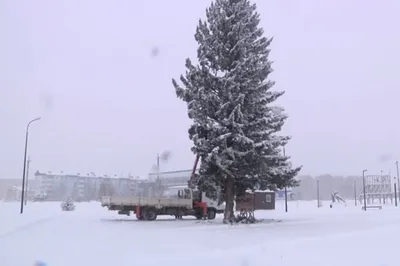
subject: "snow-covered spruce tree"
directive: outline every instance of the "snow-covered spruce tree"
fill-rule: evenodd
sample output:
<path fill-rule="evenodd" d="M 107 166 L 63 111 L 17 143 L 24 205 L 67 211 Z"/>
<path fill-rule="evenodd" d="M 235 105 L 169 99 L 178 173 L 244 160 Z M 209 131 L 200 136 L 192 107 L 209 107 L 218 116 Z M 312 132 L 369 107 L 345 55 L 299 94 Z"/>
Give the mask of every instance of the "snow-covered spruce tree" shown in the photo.
<path fill-rule="evenodd" d="M 67 197 L 62 203 L 61 201 L 61 207 L 62 211 L 74 211 L 76 206 L 75 206 L 74 202 L 73 202 L 71 197 Z"/>
<path fill-rule="evenodd" d="M 173 80 L 177 96 L 187 103 L 188 114 L 193 123 L 189 130 L 189 136 L 193 143 L 193 152 L 201 157 L 198 187 L 216 199 L 218 190 L 222 193 L 226 206 L 224 217 L 225 222 L 233 217 L 234 198 L 249 189 L 275 189 L 298 184 L 294 178 L 301 168 L 292 168 L 289 157 L 283 157 L 281 149 L 291 137 L 277 135 L 287 118 L 282 108 L 272 105 L 284 92 L 271 91 L 274 82 L 268 80 L 268 76 L 272 72 L 271 63 L 268 58 L 272 39 L 263 36 L 263 29 L 259 27 L 260 17 L 256 10 L 256 5 L 247 0 L 215 0 L 206 11 L 206 21 L 200 20 L 196 31 L 195 38 L 199 45 L 197 50 L 198 64 L 194 65 L 190 59 L 186 60 L 186 74 L 180 78 L 183 87 Z"/>

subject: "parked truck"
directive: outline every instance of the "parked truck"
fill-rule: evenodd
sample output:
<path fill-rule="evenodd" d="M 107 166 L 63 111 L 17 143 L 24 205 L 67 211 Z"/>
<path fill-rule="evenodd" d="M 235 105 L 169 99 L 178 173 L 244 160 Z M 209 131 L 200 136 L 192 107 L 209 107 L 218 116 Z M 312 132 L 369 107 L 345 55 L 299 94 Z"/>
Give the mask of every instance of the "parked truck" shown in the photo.
<path fill-rule="evenodd" d="M 197 190 L 186 187 L 173 187 L 168 189 L 164 195 L 159 197 L 117 196 L 106 196 L 101 198 L 101 203 L 103 207 L 107 207 L 109 210 L 116 211 L 120 214 L 129 215 L 133 212 L 136 216 L 138 220 L 142 220 L 151 221 L 156 220 L 159 215 L 170 215 L 180 219 L 184 216 L 193 216 L 199 219 L 215 219 L 217 213 L 224 213 L 224 205 L 218 205 L 217 201 L 207 197 L 205 194 Z"/>

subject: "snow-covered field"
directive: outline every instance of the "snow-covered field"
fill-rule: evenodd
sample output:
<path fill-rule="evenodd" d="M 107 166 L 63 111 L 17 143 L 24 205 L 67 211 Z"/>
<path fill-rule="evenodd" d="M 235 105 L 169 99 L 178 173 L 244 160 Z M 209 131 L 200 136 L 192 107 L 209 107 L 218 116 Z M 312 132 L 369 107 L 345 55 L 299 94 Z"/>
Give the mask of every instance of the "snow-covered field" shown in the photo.
<path fill-rule="evenodd" d="M 218 266 L 264 266 L 268 265 L 293 266 L 352 266 L 356 265 L 371 266 L 400 266 L 399 244 L 395 240 L 400 238 L 400 208 L 385 205 L 383 210 L 369 210 L 365 212 L 350 202 L 347 207 L 336 205 L 332 210 L 326 202 L 322 208 L 316 208 L 316 202 L 289 202 L 289 213 L 284 212 L 283 202 L 277 203 L 277 210 L 256 213 L 257 218 L 265 218 L 264 223 L 252 225 L 223 225 L 220 218 L 212 222 L 199 222 L 190 218 L 182 221 L 166 218 L 152 222 L 136 221 L 134 217 L 120 216 L 103 208 L 97 202 L 77 204 L 76 212 L 61 212 L 59 203 L 28 203 L 24 215 L 19 215 L 19 203 L 0 203 L 0 266 L 32 266 L 36 260 L 43 260 L 50 266 L 108 266 L 112 265 L 125 266 L 165 265 Z"/>

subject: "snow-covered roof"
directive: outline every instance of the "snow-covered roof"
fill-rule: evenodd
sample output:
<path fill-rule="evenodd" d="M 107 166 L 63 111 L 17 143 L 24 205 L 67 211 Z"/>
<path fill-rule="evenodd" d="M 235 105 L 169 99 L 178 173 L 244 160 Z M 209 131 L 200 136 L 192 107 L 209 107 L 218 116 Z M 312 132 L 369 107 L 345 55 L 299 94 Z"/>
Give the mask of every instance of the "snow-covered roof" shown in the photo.
<path fill-rule="evenodd" d="M 178 170 L 176 171 L 171 171 L 155 173 L 156 172 L 150 173 L 147 175 L 151 178 L 153 178 L 158 176 L 161 178 L 185 178 L 189 179 L 191 177 L 192 171 L 193 170 Z"/>
<path fill-rule="evenodd" d="M 253 191 L 249 189 L 245 191 L 247 192 L 251 192 L 249 193 L 258 192 L 275 192 L 271 190 L 255 190 Z"/>
<path fill-rule="evenodd" d="M 188 188 L 187 184 L 185 187 L 185 185 L 181 185 L 179 186 L 171 186 L 167 188 L 172 190 L 175 189 L 183 189 Z"/>
<path fill-rule="evenodd" d="M 70 173 L 66 173 L 62 171 L 60 172 L 55 172 L 51 171 L 43 172 L 38 171 L 34 174 L 37 176 L 59 176 L 78 177 L 84 177 L 101 178 L 120 179 L 136 179 L 141 180 L 148 179 L 145 177 L 137 177 L 129 176 L 111 175 L 98 175 L 93 172 L 85 173 L 87 174 L 76 173 L 72 174 Z"/>
<path fill-rule="evenodd" d="M 100 178 L 119 179 L 130 179 L 143 181 L 154 180 L 158 175 L 162 179 L 185 179 L 189 180 L 191 176 L 192 170 L 179 170 L 175 171 L 172 171 L 156 173 L 150 173 L 146 176 L 137 176 L 105 175 L 98 175 L 93 172 L 85 173 L 86 174 L 78 173 L 67 173 L 62 171 L 58 172 L 49 171 L 45 172 L 36 171 L 35 176 L 58 176 L 73 177 L 77 178 L 82 177 Z"/>

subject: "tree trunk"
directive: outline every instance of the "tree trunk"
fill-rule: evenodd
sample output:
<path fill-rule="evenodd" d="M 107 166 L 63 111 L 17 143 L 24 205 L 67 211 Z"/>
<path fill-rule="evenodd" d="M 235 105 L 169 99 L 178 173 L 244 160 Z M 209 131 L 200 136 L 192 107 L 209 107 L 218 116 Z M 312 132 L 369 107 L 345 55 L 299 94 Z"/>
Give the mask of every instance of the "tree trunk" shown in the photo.
<path fill-rule="evenodd" d="M 225 205 L 224 218 L 223 222 L 225 223 L 229 223 L 234 217 L 234 182 L 232 178 L 233 177 L 228 177 L 226 181 L 225 182 Z"/>

